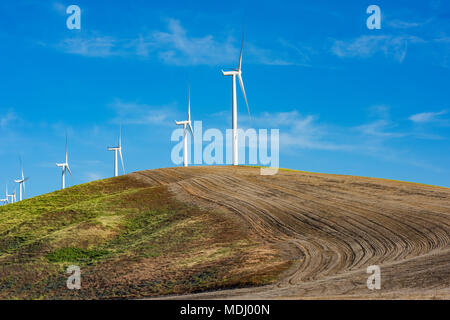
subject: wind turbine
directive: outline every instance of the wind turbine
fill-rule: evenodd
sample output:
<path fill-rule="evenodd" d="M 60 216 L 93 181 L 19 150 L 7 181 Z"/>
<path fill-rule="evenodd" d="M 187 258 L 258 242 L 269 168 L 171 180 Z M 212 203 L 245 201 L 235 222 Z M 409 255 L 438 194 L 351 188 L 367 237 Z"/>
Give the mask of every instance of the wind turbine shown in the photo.
<path fill-rule="evenodd" d="M 242 33 L 242 40 L 238 68 L 233 70 L 227 71 L 222 71 L 223 76 L 232 76 L 232 119 L 233 141 L 233 165 L 238 165 L 238 145 L 237 122 L 237 107 L 236 86 L 236 77 L 238 77 L 240 85 L 246 104 L 249 116 L 250 118 L 250 113 L 245 91 L 242 76 L 241 65 L 242 67 L 242 57 L 244 41 L 244 30 Z"/>
<path fill-rule="evenodd" d="M 117 177 L 118 175 L 118 153 L 119 153 L 123 171 L 124 174 L 125 172 L 122 154 L 121 137 L 121 126 L 120 128 L 118 146 L 116 147 L 107 147 L 108 151 L 114 151 L 114 176 Z"/>
<path fill-rule="evenodd" d="M 23 196 L 25 193 L 25 183 L 29 178 L 30 177 L 25 178 L 23 172 L 23 166 L 22 161 L 20 158 L 21 168 L 21 178 L 17 179 L 14 180 L 14 182 L 19 184 L 19 201 L 22 201 L 23 197 Z"/>
<path fill-rule="evenodd" d="M 183 151 L 183 159 L 184 167 L 188 167 L 187 148 L 187 128 L 188 126 L 194 140 L 194 136 L 193 131 L 191 124 L 190 109 L 190 87 L 188 87 L 188 119 L 184 121 L 175 121 L 176 125 L 183 125 L 184 127 L 184 133 L 183 140 L 184 144 Z"/>
<path fill-rule="evenodd" d="M 9 203 L 9 199 L 8 192 L 7 183 L 6 185 L 6 197 L 4 199 L 0 199 L 0 203 L 1 202 L 5 204 L 8 204 Z"/>
<path fill-rule="evenodd" d="M 66 138 L 65 157 L 65 162 L 63 163 L 56 163 L 56 166 L 62 168 L 62 188 L 60 189 L 65 189 L 65 178 L 66 170 L 68 171 L 71 176 L 73 176 L 72 175 L 68 162 L 68 145 L 67 132 L 66 134 Z"/>
<path fill-rule="evenodd" d="M 13 194 L 9 194 L 8 191 L 8 187 L 6 184 L 6 192 L 8 200 L 8 203 L 15 203 L 16 201 L 16 188 L 14 188 L 14 192 Z M 11 199 L 11 200 L 8 199 L 12 198 Z"/>

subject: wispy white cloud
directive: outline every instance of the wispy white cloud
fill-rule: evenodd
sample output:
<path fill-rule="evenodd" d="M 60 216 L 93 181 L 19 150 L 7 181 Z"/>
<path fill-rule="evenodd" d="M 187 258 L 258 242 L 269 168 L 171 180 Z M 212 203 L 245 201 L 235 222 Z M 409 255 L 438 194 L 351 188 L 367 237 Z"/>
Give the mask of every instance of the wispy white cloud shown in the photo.
<path fill-rule="evenodd" d="M 102 36 L 94 36 L 88 38 L 78 37 L 65 39 L 57 45 L 66 53 L 80 55 L 90 57 L 103 57 L 123 55 L 127 53 L 120 48 L 119 41 L 112 37 Z"/>
<path fill-rule="evenodd" d="M 271 50 L 260 48 L 251 44 L 247 44 L 246 50 L 250 57 L 252 62 L 265 65 L 283 66 L 294 65 L 298 63 L 296 63 L 278 55 Z"/>
<path fill-rule="evenodd" d="M 403 133 L 391 131 L 397 126 L 394 123 L 385 119 L 381 119 L 373 121 L 367 124 L 361 125 L 355 128 L 365 135 L 388 138 L 394 138 L 403 137 L 407 134 Z"/>
<path fill-rule="evenodd" d="M 239 50 L 234 46 L 234 42 L 232 38 L 228 37 L 219 41 L 212 35 L 207 35 L 200 37 L 195 37 L 189 36 L 187 31 L 178 20 L 170 19 L 168 22 L 168 31 L 157 31 L 153 32 L 150 38 L 150 44 L 158 47 L 159 51 L 158 55 L 161 60 L 167 64 L 182 65 L 189 65 L 218 64 L 229 63 L 236 59 Z"/>
<path fill-rule="evenodd" d="M 375 105 L 368 108 L 369 114 L 369 116 L 379 118 L 385 119 L 389 119 L 390 117 L 390 109 L 388 106 L 384 105 Z"/>
<path fill-rule="evenodd" d="M 450 44 L 450 36 L 442 36 L 437 38 L 436 39 L 435 37 L 434 42 L 439 43 Z"/>
<path fill-rule="evenodd" d="M 322 124 L 318 122 L 318 117 L 313 115 L 302 115 L 296 110 L 287 112 L 265 113 L 253 118 L 253 122 L 260 127 L 275 128 L 280 129 L 280 144 L 289 147 L 296 147 L 304 149 L 323 150 L 349 150 L 354 147 L 343 143 L 339 143 L 335 141 L 330 133 L 330 128 L 326 125 Z"/>
<path fill-rule="evenodd" d="M 389 26 L 398 29 L 407 29 L 421 27 L 428 24 L 434 20 L 432 19 L 428 19 L 424 21 L 414 21 L 416 22 L 410 21 L 406 21 L 398 19 L 393 19 L 395 20 L 388 20 L 387 23 Z"/>
<path fill-rule="evenodd" d="M 51 5 L 52 9 L 59 13 L 61 15 L 65 15 L 66 13 L 66 8 L 69 7 L 65 5 L 58 1 L 55 1 L 51 3 Z"/>
<path fill-rule="evenodd" d="M 265 49 L 251 44 L 247 44 L 246 49 L 250 62 L 258 64 L 280 66 L 303 66 L 307 67 L 311 66 L 311 57 L 317 54 L 317 53 L 312 47 L 305 45 L 293 43 L 281 38 L 274 42 L 276 49 L 274 50 Z"/>
<path fill-rule="evenodd" d="M 110 105 L 116 112 L 116 116 L 113 121 L 114 123 L 129 124 L 143 124 L 166 125 L 172 124 L 175 117 L 175 113 L 173 110 L 175 106 L 174 104 L 170 104 L 161 106 L 155 106 L 131 102 L 124 102 L 120 100 L 116 100 Z"/>
<path fill-rule="evenodd" d="M 390 107 L 386 105 L 375 105 L 368 108 L 368 114 L 370 118 L 373 118 L 373 120 L 367 123 L 354 127 L 359 133 L 365 136 L 369 136 L 378 139 L 377 142 L 381 140 L 387 140 L 387 139 L 404 137 L 408 135 L 407 133 L 398 131 L 399 124 L 391 119 L 390 112 Z"/>
<path fill-rule="evenodd" d="M 439 120 L 439 116 L 446 114 L 448 112 L 445 110 L 443 110 L 439 112 L 425 112 L 412 115 L 409 118 L 409 120 L 413 121 L 415 123 L 426 123 L 435 121 Z"/>
<path fill-rule="evenodd" d="M 1 116 L 0 117 L 0 128 L 4 128 L 16 121 L 19 120 L 19 119 L 15 112 L 11 111 L 7 111 L 5 115 Z"/>
<path fill-rule="evenodd" d="M 88 57 L 110 57 L 115 56 L 128 57 L 133 56 L 148 59 L 155 57 L 164 63 L 170 65 L 188 66 L 197 65 L 229 65 L 235 67 L 238 60 L 241 42 L 230 35 L 218 36 L 207 34 L 200 36 L 192 36 L 187 29 L 182 26 L 181 22 L 175 19 L 168 19 L 166 31 L 156 30 L 146 34 L 140 34 L 133 38 L 124 39 L 115 37 L 96 34 L 78 35 L 72 38 L 67 38 L 58 43 L 56 47 L 66 53 L 80 55 Z M 279 44 L 277 49 L 266 49 L 251 43 L 245 43 L 245 60 L 252 64 L 275 65 L 306 65 L 309 61 L 309 56 L 313 54 L 313 50 L 305 46 L 298 46 L 281 39 L 275 42 Z"/>
<path fill-rule="evenodd" d="M 187 31 L 178 20 L 173 19 L 169 19 L 167 25 L 167 31 L 161 31 L 157 30 L 145 35 L 139 34 L 136 38 L 122 39 L 110 36 L 90 35 L 82 37 L 69 38 L 65 39 L 58 44 L 58 47 L 67 53 L 80 55 L 90 57 L 135 56 L 143 58 L 149 58 L 155 56 L 164 63 L 172 65 L 204 65 L 223 64 L 236 62 L 239 52 L 234 40 L 230 37 L 222 39 L 217 39 L 212 35 L 207 35 L 199 37 L 190 36 Z"/>
<path fill-rule="evenodd" d="M 404 59 L 407 53 L 408 43 L 416 43 L 425 41 L 420 38 L 413 36 L 403 36 L 381 35 L 364 35 L 355 39 L 346 41 L 342 40 L 334 40 L 333 44 L 331 48 L 332 53 L 341 58 L 355 57 L 362 58 L 369 58 L 378 53 L 382 53 L 385 57 L 393 59 L 401 63 Z"/>

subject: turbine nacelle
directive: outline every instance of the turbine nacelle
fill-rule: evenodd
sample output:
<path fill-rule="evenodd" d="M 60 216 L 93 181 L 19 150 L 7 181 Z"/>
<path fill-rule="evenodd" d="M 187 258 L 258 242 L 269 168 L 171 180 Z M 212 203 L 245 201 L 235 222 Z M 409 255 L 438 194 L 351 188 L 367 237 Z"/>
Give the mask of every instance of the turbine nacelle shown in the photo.
<path fill-rule="evenodd" d="M 232 70 L 226 71 L 222 70 L 222 74 L 225 76 L 234 76 L 232 75 L 238 76 L 242 74 L 243 73 L 239 70 Z"/>
<path fill-rule="evenodd" d="M 70 175 L 72 176 L 70 168 L 68 164 L 69 163 L 64 163 L 60 164 L 56 163 L 57 168 L 58 167 L 62 167 L 63 171 L 68 170 Z"/>

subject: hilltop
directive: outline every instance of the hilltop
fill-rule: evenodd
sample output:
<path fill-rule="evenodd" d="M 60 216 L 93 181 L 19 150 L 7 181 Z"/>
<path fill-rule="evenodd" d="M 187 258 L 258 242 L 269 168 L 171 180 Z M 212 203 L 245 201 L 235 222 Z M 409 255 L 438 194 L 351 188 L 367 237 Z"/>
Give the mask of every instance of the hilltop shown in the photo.
<path fill-rule="evenodd" d="M 0 299 L 80 299 L 142 298 L 186 295 L 190 298 L 361 298 L 450 298 L 450 189 L 381 179 L 280 170 L 275 176 L 260 176 L 258 168 L 242 167 L 211 166 L 149 170 L 80 185 L 0 207 Z M 82 274 L 81 290 L 67 290 L 65 269 L 72 264 L 80 266 Z M 372 291 L 366 287 L 368 265 L 380 265 L 382 277 L 382 290 Z"/>

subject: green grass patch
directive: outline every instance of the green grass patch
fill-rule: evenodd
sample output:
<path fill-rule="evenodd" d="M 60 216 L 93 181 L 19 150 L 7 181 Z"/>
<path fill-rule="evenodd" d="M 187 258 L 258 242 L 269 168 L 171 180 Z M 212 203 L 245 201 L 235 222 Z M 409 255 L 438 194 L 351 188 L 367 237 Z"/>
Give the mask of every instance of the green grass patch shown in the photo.
<path fill-rule="evenodd" d="M 235 232 L 234 220 L 204 211 L 193 205 L 177 201 L 169 191 L 167 186 L 152 186 L 126 176 L 93 182 L 50 193 L 10 205 L 0 207 L 0 299 L 78 299 L 125 298 L 194 292 L 239 285 L 240 277 L 228 278 L 227 273 L 245 263 L 246 255 L 252 250 L 244 239 L 246 234 Z M 66 290 L 67 275 L 64 268 L 71 263 L 82 267 L 82 289 L 78 291 Z"/>

